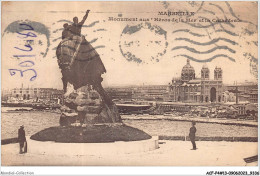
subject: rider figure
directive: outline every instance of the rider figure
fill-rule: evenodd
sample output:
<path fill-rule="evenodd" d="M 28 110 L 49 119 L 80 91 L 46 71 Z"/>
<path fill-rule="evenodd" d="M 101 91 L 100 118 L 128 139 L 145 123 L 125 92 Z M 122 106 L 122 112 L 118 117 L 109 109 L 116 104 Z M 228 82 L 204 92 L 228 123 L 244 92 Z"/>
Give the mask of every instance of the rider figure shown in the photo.
<path fill-rule="evenodd" d="M 88 16 L 90 10 L 87 10 L 87 11 L 81 22 L 78 22 L 78 17 L 74 17 L 73 20 L 73 24 L 69 26 L 68 25 L 68 30 L 74 35 L 81 36 L 81 29 Z"/>
<path fill-rule="evenodd" d="M 66 23 L 63 25 L 64 29 L 62 33 L 62 39 L 66 39 L 64 38 L 70 39 L 74 37 L 72 36 L 81 36 L 81 29 L 88 16 L 90 10 L 87 10 L 87 11 L 81 22 L 78 22 L 78 17 L 74 17 L 73 19 L 73 23 L 72 25 L 68 25 L 68 23 Z"/>

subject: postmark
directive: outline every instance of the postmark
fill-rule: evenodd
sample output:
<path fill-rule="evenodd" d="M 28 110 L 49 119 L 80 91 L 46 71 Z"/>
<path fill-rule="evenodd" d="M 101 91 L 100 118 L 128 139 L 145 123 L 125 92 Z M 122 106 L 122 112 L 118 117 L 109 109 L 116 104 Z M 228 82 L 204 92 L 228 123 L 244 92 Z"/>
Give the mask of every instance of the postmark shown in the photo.
<path fill-rule="evenodd" d="M 161 27 L 157 25 L 154 25 L 148 22 L 144 23 L 142 23 L 135 25 L 126 25 L 121 34 L 120 37 L 119 45 L 122 56 L 128 61 L 130 61 L 135 62 L 140 64 L 141 63 L 150 63 L 159 62 L 162 57 L 166 52 L 168 46 L 167 37 L 167 31 L 166 31 Z"/>
<path fill-rule="evenodd" d="M 34 35 L 29 33 L 26 35 L 21 33 L 24 31 L 29 31 L 27 30 L 31 27 L 35 33 L 35 35 L 38 35 L 37 40 L 38 41 L 30 42 L 29 40 L 31 46 L 34 46 L 34 51 L 36 50 L 36 46 L 41 49 L 36 51 L 38 55 L 44 58 L 47 56 L 49 50 L 50 44 L 50 32 L 49 28 L 45 25 L 39 22 L 28 20 L 18 20 L 9 24 L 5 29 L 3 35 L 3 37 L 9 34 L 19 34 L 21 35 L 17 37 L 25 39 L 28 37 L 32 37 Z M 22 23 L 22 28 L 21 26 Z M 27 25 L 27 29 L 26 27 Z"/>
<path fill-rule="evenodd" d="M 49 31 L 47 27 L 41 23 L 33 21 L 25 20 L 23 21 L 15 21 L 8 25 L 4 30 L 3 37 L 6 37 L 7 41 L 9 37 L 9 43 L 7 43 L 8 47 L 12 52 L 8 57 L 14 61 L 12 65 L 8 66 L 8 71 L 10 76 L 20 78 L 24 78 L 30 81 L 35 81 L 38 76 L 36 66 L 36 60 L 39 60 L 41 58 L 45 58 L 48 52 L 50 44 L 50 35 Z"/>

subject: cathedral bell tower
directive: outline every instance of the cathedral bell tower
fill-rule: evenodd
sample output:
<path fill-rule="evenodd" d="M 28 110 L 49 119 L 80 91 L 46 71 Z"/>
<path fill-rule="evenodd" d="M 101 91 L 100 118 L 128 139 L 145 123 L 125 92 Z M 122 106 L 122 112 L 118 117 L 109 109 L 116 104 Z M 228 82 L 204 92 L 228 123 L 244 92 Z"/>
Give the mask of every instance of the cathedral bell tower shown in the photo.
<path fill-rule="evenodd" d="M 220 67 L 216 67 L 214 71 L 214 80 L 222 80 L 222 69 Z"/>
<path fill-rule="evenodd" d="M 210 71 L 209 70 L 209 69 L 206 64 L 204 65 L 203 66 L 201 70 L 201 79 L 206 80 L 210 79 L 209 78 Z"/>

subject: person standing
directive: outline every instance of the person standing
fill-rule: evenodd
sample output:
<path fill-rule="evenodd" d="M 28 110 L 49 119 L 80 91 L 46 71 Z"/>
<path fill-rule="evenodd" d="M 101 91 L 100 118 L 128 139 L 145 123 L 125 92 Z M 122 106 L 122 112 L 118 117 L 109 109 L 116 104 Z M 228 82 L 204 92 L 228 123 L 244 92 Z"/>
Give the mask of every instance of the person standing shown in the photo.
<path fill-rule="evenodd" d="M 25 152 L 23 149 L 24 145 L 25 145 L 26 139 L 25 135 L 24 126 L 22 125 L 18 131 L 18 140 L 20 147 L 20 152 L 19 153 L 21 154 Z"/>
<path fill-rule="evenodd" d="M 196 126 L 195 128 L 196 122 L 192 122 L 192 127 L 190 129 L 189 137 L 193 147 L 191 150 L 196 150 L 197 149 L 196 146 L 195 140 Z"/>

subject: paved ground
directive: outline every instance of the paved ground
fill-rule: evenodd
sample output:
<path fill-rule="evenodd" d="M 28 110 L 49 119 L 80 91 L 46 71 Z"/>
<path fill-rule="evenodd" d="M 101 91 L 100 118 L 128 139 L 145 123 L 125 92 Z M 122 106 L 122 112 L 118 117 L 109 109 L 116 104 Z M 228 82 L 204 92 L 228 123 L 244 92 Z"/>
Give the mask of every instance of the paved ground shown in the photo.
<path fill-rule="evenodd" d="M 29 153 L 20 155 L 18 151 L 19 144 L 10 144 L 1 146 L 2 154 L 2 165 L 5 166 L 31 165 L 46 166 L 50 165 L 55 166 L 77 166 L 75 165 L 84 166 L 246 166 L 257 166 L 258 162 L 247 164 L 244 162 L 243 158 L 253 156 L 258 154 L 258 143 L 250 142 L 221 142 L 201 141 L 197 141 L 198 150 L 191 150 L 191 143 L 188 141 L 160 141 L 160 148 L 156 150 L 144 153 L 127 154 L 123 154 L 115 156 L 109 154 L 104 156 L 95 156 L 91 155 L 87 156 L 65 156 L 67 155 L 60 156 L 38 155 Z"/>

